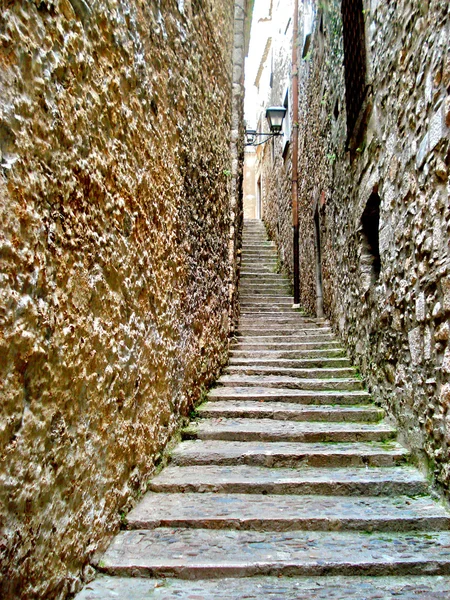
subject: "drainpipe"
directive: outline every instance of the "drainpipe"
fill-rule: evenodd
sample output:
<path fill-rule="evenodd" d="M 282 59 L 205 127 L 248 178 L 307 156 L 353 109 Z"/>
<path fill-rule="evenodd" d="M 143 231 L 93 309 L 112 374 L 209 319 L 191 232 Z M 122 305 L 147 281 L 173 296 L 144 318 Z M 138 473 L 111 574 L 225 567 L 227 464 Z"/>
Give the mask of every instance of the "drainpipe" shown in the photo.
<path fill-rule="evenodd" d="M 299 226 L 298 203 L 298 138 L 299 134 L 298 111 L 298 0 L 294 0 L 293 30 L 292 51 L 292 108 L 293 112 L 292 143 L 292 206 L 293 232 L 293 263 L 294 285 L 294 299 L 293 308 L 300 308 L 300 289 L 299 256 Z"/>

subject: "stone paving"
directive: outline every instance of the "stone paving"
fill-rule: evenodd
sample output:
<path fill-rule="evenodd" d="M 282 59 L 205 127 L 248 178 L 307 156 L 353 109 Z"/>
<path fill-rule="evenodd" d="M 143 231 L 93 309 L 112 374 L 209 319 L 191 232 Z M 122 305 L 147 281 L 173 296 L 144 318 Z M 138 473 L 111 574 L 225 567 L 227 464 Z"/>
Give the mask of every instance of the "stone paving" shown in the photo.
<path fill-rule="evenodd" d="M 241 289 L 241 326 L 227 368 L 185 432 L 184 439 L 173 452 L 171 464 L 150 482 L 148 493 L 133 511 L 97 566 L 100 575 L 77 596 L 77 600 L 140 600 L 151 597 L 159 600 L 318 599 L 450 599 L 450 518 L 446 508 L 431 497 L 425 476 L 409 463 L 409 452 L 395 440 L 396 428 L 383 420 L 383 410 L 374 403 L 324 319 L 313 319 L 293 310 L 285 279 L 274 271 L 277 257 L 260 221 L 245 222 Z"/>

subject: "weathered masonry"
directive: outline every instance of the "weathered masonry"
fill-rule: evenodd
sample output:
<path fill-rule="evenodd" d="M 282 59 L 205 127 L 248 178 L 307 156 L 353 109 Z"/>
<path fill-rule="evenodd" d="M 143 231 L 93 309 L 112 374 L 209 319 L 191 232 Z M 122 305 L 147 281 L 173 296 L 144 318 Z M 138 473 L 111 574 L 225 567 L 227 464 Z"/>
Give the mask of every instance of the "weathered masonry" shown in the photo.
<path fill-rule="evenodd" d="M 241 137 L 237 131 L 241 112 L 244 11 L 239 12 L 240 33 L 235 36 L 233 0 L 39 0 L 22 2 L 3 0 L 0 21 L 0 223 L 0 391 L 1 403 L 0 456 L 0 597 L 5 598 L 64 598 L 90 576 L 89 561 L 103 549 L 120 524 L 120 517 L 139 497 L 163 452 L 185 416 L 227 359 L 229 330 L 236 313 L 236 261 L 240 233 Z"/>
<path fill-rule="evenodd" d="M 430 468 L 437 483 L 448 492 L 450 488 L 450 381 L 449 319 L 450 315 L 450 236 L 449 183 L 450 147 L 450 10 L 448 2 L 405 0 L 393 3 L 373 0 L 313 2 L 300 2 L 300 37 L 298 46 L 300 69 L 300 120 L 299 172 L 301 301 L 314 314 L 323 297 L 323 309 L 347 345 L 374 393 L 395 417 L 406 442 Z M 292 242 L 289 186 L 290 154 L 282 155 L 283 139 L 278 139 L 272 154 L 267 147 L 259 165 L 264 201 L 264 217 L 289 272 L 292 267 Z M 282 42 L 274 36 L 273 75 L 266 103 L 283 104 L 287 55 Z"/>

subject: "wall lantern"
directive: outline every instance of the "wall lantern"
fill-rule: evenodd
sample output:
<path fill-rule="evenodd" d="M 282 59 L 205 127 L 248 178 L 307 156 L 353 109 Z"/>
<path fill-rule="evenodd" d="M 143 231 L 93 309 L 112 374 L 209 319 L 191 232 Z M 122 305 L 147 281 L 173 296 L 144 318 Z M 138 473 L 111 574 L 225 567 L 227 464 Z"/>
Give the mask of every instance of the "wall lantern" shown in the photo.
<path fill-rule="evenodd" d="M 255 130 L 246 130 L 246 146 L 258 146 L 265 143 L 271 138 L 281 135 L 282 125 L 286 112 L 286 108 L 282 106 L 273 106 L 266 109 L 266 118 L 268 122 L 270 130 L 270 133 L 258 132 Z M 263 138 L 265 139 L 258 139 Z"/>

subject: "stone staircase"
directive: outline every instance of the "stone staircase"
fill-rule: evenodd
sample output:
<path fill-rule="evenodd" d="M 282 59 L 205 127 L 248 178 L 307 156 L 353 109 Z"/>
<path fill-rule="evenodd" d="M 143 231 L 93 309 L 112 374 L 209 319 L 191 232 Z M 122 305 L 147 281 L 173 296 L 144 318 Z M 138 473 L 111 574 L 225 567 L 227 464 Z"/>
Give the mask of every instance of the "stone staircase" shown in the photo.
<path fill-rule="evenodd" d="M 275 272 L 276 254 L 261 221 L 246 221 L 244 235 L 240 334 L 231 352 L 229 366 L 198 411 L 198 417 L 184 432 L 184 441 L 174 450 L 171 464 L 152 480 L 146 497 L 127 517 L 126 528 L 117 535 L 98 566 L 101 574 L 78 595 L 79 600 L 201 599 L 205 600 L 270 599 L 423 599 L 450 598 L 450 518 L 444 507 L 431 498 L 426 478 L 408 462 L 408 451 L 396 441 L 396 429 L 383 420 L 383 411 L 374 404 L 324 319 L 309 318 L 293 310 L 285 279 Z"/>

